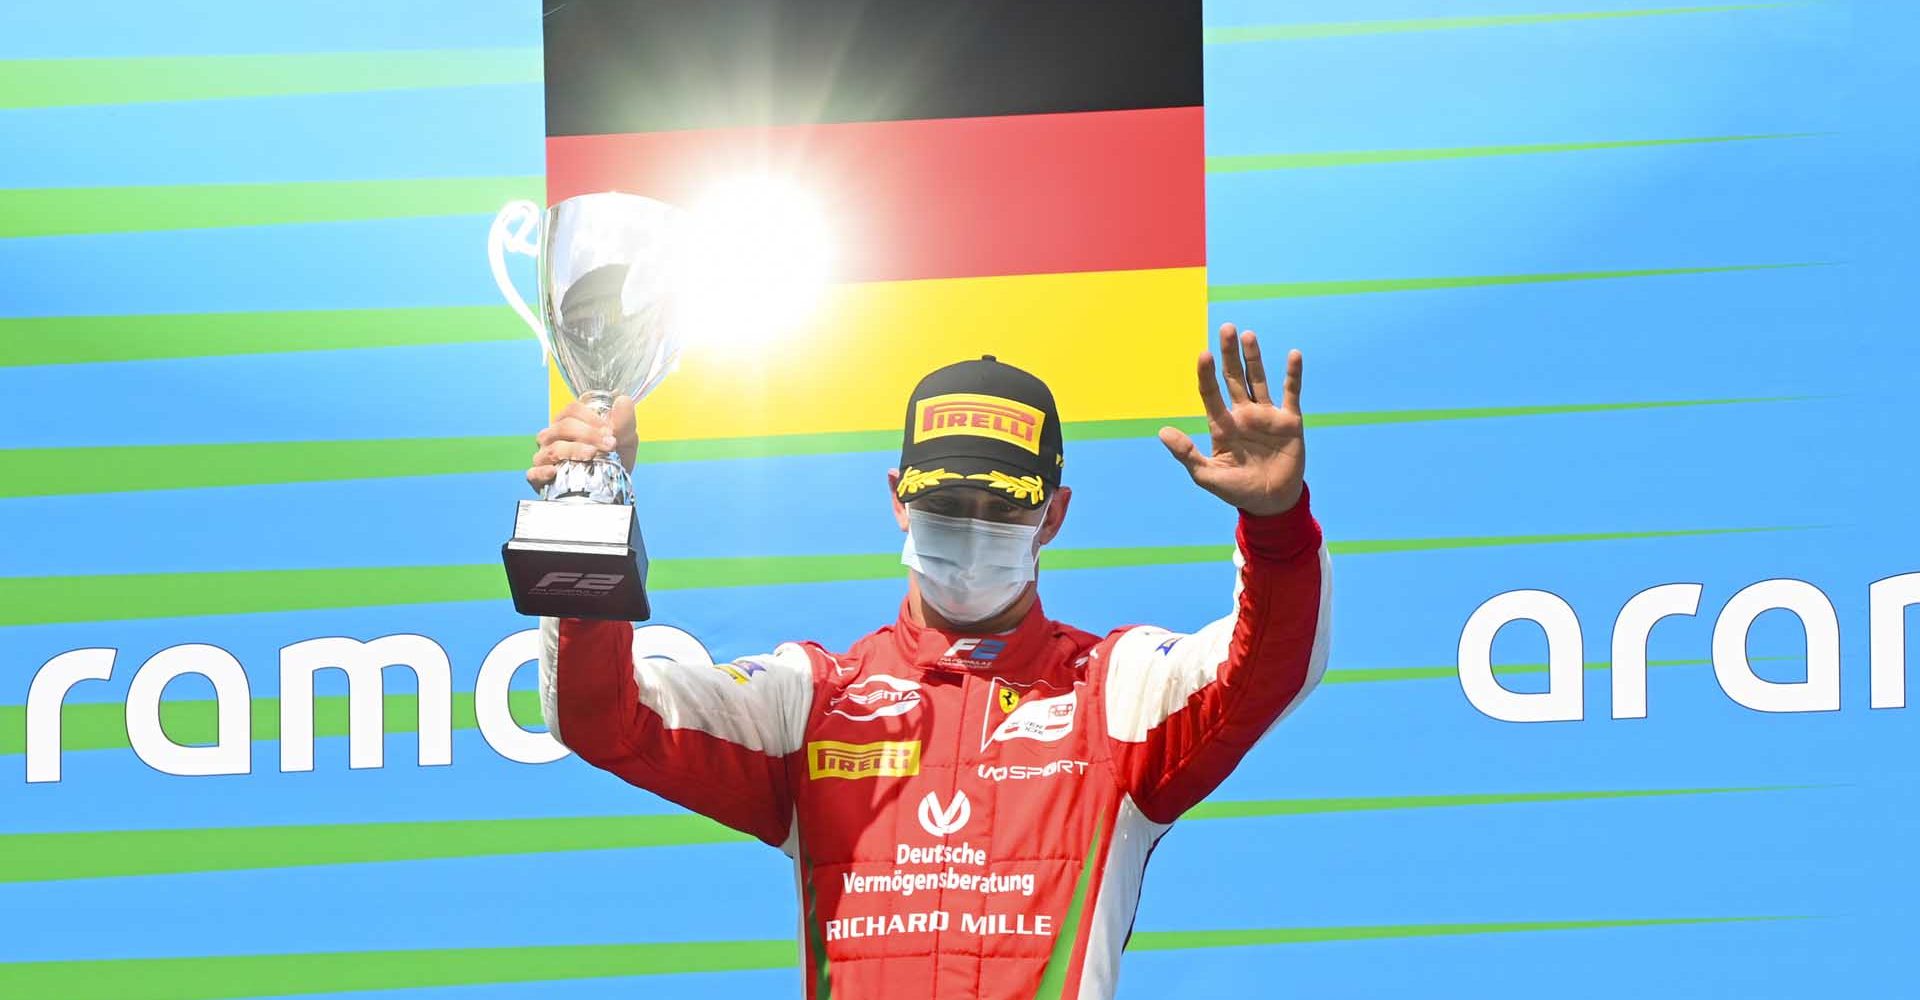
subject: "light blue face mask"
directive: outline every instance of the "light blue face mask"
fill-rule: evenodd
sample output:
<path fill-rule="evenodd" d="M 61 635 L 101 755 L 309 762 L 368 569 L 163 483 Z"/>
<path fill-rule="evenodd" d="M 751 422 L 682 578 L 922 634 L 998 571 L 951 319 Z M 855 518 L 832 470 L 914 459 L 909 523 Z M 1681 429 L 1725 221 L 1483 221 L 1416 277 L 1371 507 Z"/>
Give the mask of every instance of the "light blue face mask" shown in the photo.
<path fill-rule="evenodd" d="M 957 625 L 986 621 L 1012 605 L 1036 574 L 1039 524 L 1011 524 L 922 512 L 909 505 L 907 536 L 900 561 L 915 573 L 922 600 L 943 618 Z"/>

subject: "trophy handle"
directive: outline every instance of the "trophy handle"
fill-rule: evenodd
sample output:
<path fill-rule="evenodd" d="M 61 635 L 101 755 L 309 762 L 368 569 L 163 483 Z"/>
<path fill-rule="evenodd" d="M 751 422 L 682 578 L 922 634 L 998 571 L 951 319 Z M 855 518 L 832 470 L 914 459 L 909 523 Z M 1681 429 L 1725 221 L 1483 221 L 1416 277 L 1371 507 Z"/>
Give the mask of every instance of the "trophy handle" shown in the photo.
<path fill-rule="evenodd" d="M 507 272 L 505 255 L 507 251 L 538 258 L 539 252 L 538 233 L 543 213 L 538 205 L 528 200 L 514 200 L 505 204 L 496 215 L 490 229 L 487 248 L 490 267 L 497 286 L 509 304 L 535 335 L 543 349 L 542 363 L 553 351 L 546 329 L 521 296 Z"/>

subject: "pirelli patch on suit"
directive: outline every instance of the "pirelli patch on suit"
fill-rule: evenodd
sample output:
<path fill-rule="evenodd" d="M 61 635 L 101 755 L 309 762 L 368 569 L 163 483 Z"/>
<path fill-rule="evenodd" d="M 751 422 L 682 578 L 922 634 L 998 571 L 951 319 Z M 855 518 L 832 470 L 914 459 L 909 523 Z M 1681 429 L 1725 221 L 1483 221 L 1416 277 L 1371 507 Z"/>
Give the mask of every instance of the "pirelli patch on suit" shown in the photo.
<path fill-rule="evenodd" d="M 860 779 L 876 777 L 899 777 L 916 775 L 920 772 L 921 741 L 884 741 L 868 743 L 852 743 L 825 740 L 807 742 L 806 748 L 810 779 L 838 778 L 845 779 Z"/>
<path fill-rule="evenodd" d="M 949 393 L 919 399 L 915 405 L 913 444 L 951 435 L 975 436 L 1010 443 L 1036 455 L 1040 452 L 1041 431 L 1046 415 L 1040 410 L 1021 402 L 996 396 L 971 393 Z"/>

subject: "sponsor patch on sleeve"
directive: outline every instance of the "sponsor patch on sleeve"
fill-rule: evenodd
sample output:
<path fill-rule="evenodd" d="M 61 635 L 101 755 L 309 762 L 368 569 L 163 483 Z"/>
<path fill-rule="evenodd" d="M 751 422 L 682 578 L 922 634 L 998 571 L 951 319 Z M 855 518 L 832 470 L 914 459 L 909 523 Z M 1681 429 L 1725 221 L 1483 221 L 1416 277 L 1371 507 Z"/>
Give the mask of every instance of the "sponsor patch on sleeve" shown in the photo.
<path fill-rule="evenodd" d="M 713 664 L 714 668 L 727 675 L 737 684 L 744 685 L 750 683 L 753 677 L 766 671 L 765 666 L 756 662 L 744 660 L 720 664 Z"/>

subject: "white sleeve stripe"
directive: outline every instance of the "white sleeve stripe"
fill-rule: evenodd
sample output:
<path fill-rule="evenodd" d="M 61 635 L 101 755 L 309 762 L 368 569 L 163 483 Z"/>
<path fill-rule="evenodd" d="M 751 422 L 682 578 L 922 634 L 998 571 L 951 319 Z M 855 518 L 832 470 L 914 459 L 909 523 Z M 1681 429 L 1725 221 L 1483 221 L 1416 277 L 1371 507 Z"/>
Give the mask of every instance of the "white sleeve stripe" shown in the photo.
<path fill-rule="evenodd" d="M 642 704 L 659 715 L 665 728 L 696 730 L 751 750 L 779 757 L 800 750 L 811 702 L 812 665 L 803 647 L 790 643 L 776 648 L 775 653 L 742 658 L 734 663 L 758 665 L 766 669 L 741 683 L 719 666 L 675 662 L 656 657 L 635 657 L 635 676 Z"/>
<path fill-rule="evenodd" d="M 803 743 L 806 721 L 811 709 L 812 662 L 804 648 L 795 643 L 783 644 L 771 654 L 743 658 L 733 662 L 763 668 L 746 674 L 746 682 L 736 679 L 742 673 L 705 663 L 675 662 L 642 648 L 638 637 L 634 651 L 634 676 L 641 704 L 659 716 L 665 729 L 695 730 L 753 751 L 781 757 L 798 750 Z M 543 618 L 539 686 L 542 710 L 550 732 L 564 742 L 560 729 L 557 696 L 558 619 Z"/>
<path fill-rule="evenodd" d="M 1152 730 L 1185 705 L 1194 693 L 1215 681 L 1229 651 L 1243 591 L 1244 557 L 1237 545 L 1233 555 L 1235 570 L 1231 613 L 1186 636 L 1148 625 L 1131 629 L 1116 641 L 1109 655 L 1105 702 L 1109 735 L 1116 740 L 1132 743 L 1144 743 Z M 1176 643 L 1165 655 L 1156 653 L 1157 647 L 1166 642 Z"/>
<path fill-rule="evenodd" d="M 564 737 L 561 732 L 555 679 L 558 644 L 558 619 L 543 616 L 540 620 L 541 654 L 538 665 L 538 691 L 543 718 L 550 734 L 556 740 L 565 745 Z"/>
<path fill-rule="evenodd" d="M 1186 636 L 1149 626 L 1129 630 L 1116 641 L 1110 653 L 1105 699 L 1109 735 L 1120 742 L 1144 743 L 1154 728 L 1188 704 L 1194 694 L 1215 681 L 1229 654 L 1244 587 L 1245 558 L 1236 547 L 1233 560 L 1236 568 L 1232 613 Z M 1280 717 L 1292 711 L 1324 676 L 1329 645 L 1331 561 L 1324 544 L 1318 554 L 1320 565 L 1319 608 L 1305 682 Z M 1169 641 L 1176 642 L 1165 655 L 1155 653 L 1158 646 Z"/>

